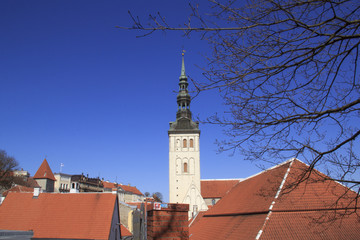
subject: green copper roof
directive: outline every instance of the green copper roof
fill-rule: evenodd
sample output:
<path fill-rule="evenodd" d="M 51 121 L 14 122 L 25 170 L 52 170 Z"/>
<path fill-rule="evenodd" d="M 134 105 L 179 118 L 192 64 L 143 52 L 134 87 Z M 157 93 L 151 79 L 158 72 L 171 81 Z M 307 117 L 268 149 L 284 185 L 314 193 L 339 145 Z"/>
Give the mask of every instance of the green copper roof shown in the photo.
<path fill-rule="evenodd" d="M 177 132 L 175 133 L 184 132 L 200 132 L 198 125 L 200 123 L 192 121 L 192 114 L 190 110 L 191 97 L 188 92 L 188 83 L 185 71 L 184 57 L 184 53 L 182 53 L 182 57 L 181 74 L 179 78 L 179 91 L 177 97 L 177 101 L 178 109 L 176 115 L 176 121 L 170 123 L 170 128 L 169 132 Z"/>
<path fill-rule="evenodd" d="M 182 54 L 182 61 L 181 72 L 180 79 L 183 78 L 187 78 L 186 75 L 185 71 L 184 56 L 184 51 Z"/>

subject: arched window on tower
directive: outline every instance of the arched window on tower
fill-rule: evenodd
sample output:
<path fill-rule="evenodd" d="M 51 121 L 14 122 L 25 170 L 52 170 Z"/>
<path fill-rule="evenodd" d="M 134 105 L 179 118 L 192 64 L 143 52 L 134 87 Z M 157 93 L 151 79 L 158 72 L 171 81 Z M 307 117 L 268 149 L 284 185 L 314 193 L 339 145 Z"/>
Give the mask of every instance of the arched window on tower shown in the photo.
<path fill-rule="evenodd" d="M 185 162 L 183 166 L 184 167 L 183 172 L 186 173 L 188 172 L 188 164 Z"/>
<path fill-rule="evenodd" d="M 194 146 L 193 139 L 190 139 L 190 148 L 193 148 Z"/>
<path fill-rule="evenodd" d="M 187 139 L 183 139 L 183 147 L 186 148 L 187 146 Z"/>

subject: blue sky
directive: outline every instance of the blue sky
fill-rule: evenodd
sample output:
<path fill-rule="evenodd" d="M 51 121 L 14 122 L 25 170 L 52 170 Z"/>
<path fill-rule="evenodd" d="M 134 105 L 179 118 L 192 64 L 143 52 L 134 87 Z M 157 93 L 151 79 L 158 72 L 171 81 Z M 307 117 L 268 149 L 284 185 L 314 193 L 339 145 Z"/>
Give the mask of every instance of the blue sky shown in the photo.
<path fill-rule="evenodd" d="M 168 135 L 169 122 L 175 120 L 176 110 L 176 92 L 180 73 L 182 48 L 186 49 L 185 62 L 187 75 L 195 79 L 202 79 L 202 67 L 206 67 L 205 56 L 211 55 L 211 47 L 194 34 L 191 38 L 183 37 L 181 32 L 157 32 L 147 37 L 136 38 L 141 32 L 118 29 L 114 26 L 131 26 L 132 22 L 128 14 L 128 10 L 146 21 L 149 14 L 162 13 L 170 23 L 179 24 L 185 22 L 189 13 L 188 1 L 171 1 L 82 1 L 34 1 L 2 0 L 0 4 L 0 25 L 1 29 L 0 48 L 0 148 L 16 158 L 21 168 L 29 171 L 33 176 L 45 157 L 54 172 L 60 172 L 60 163 L 64 164 L 62 172 L 72 174 L 88 174 L 92 177 L 99 176 L 108 180 L 136 186 L 143 192 L 162 192 L 166 201 L 168 197 Z M 254 164 L 244 161 L 241 155 L 230 157 L 228 153 L 217 154 L 216 139 L 223 137 L 221 128 L 202 124 L 200 144 L 201 168 L 201 178 L 243 178 L 260 171 Z M 216 112 L 225 111 L 217 91 L 201 93 L 192 101 L 191 108 L 193 115 L 203 119 Z M 199 1 L 201 7 L 206 5 L 206 1 Z"/>

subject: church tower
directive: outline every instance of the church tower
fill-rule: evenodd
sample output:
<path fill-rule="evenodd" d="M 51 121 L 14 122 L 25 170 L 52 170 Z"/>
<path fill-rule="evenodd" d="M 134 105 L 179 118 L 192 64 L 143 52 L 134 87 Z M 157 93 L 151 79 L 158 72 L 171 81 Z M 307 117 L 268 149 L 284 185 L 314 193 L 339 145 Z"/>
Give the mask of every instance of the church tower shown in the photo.
<path fill-rule="evenodd" d="M 182 59 L 181 74 L 179 80 L 179 91 L 177 97 L 177 105 L 176 122 L 170 122 L 170 128 L 168 132 L 169 140 L 169 197 L 170 203 L 185 203 L 189 204 L 189 217 L 201 210 L 207 210 L 207 206 L 201 195 L 200 182 L 200 143 L 199 145 L 200 136 L 199 123 L 192 121 L 192 114 L 190 110 L 191 97 L 188 92 L 188 84 L 187 77 L 185 73 L 184 56 L 183 52 Z"/>

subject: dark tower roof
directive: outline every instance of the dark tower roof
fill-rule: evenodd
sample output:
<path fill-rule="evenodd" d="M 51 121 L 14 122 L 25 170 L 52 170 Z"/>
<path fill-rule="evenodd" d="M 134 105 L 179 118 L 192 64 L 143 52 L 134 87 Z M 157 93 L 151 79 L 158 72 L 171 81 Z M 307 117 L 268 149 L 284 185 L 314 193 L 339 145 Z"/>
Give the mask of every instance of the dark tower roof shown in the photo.
<path fill-rule="evenodd" d="M 191 97 L 188 92 L 188 84 L 187 77 L 185 73 L 184 54 L 182 52 L 182 59 L 181 74 L 179 78 L 179 91 L 177 97 L 177 101 L 178 109 L 176 115 L 176 122 L 170 122 L 170 128 L 168 132 L 169 134 L 172 133 L 201 133 L 198 127 L 199 123 L 192 121 L 192 114 L 190 110 Z"/>

